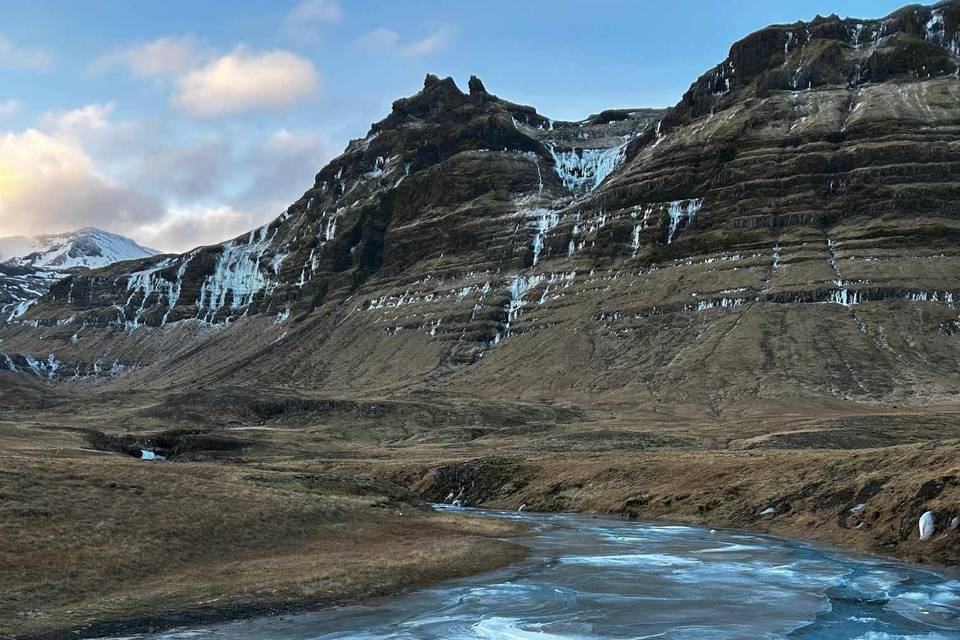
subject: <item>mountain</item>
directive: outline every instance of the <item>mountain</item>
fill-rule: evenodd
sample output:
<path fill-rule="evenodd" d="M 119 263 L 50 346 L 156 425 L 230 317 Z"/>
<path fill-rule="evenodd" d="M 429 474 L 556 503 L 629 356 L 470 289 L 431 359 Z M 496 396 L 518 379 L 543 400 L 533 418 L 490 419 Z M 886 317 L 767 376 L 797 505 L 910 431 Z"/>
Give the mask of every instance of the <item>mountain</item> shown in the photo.
<path fill-rule="evenodd" d="M 90 269 L 102 267 L 120 261 L 136 259 L 155 255 L 159 252 L 141 246 L 129 238 L 90 227 L 86 227 L 72 232 L 36 236 L 31 238 L 21 236 L 0 238 L 0 261 L 17 266 L 63 271 L 78 267 Z"/>
<path fill-rule="evenodd" d="M 952 142 L 957 121 L 958 5 L 953 3 L 909 8 L 876 21 L 827 18 L 764 29 L 731 46 L 729 57 L 696 81 L 671 110 L 608 111 L 580 122 L 558 122 L 490 94 L 476 77 L 465 94 L 450 80 L 429 76 L 419 94 L 395 102 L 391 113 L 318 173 L 315 185 L 275 221 L 236 239 L 178 256 L 151 257 L 65 278 L 23 320 L 45 326 L 28 336 L 15 328 L 17 356 L 52 354 L 72 371 L 89 369 L 108 351 L 158 384 L 178 384 L 183 377 L 230 383 L 256 380 L 305 388 L 404 387 L 412 384 L 534 397 L 628 396 L 648 404 L 675 400 L 713 412 L 757 400 L 828 398 L 886 401 L 949 396 L 959 390 L 952 364 L 957 354 L 956 154 Z M 174 334 L 216 337 L 191 346 L 166 344 Z M 75 345 L 67 340 L 81 325 L 86 339 Z"/>
<path fill-rule="evenodd" d="M 465 89 L 433 75 L 317 173 L 314 183 L 278 218 L 237 238 L 177 255 L 147 256 L 67 275 L 24 312 L 0 323 L 0 390 L 0 448 L 45 458 L 59 470 L 147 449 L 246 492 L 257 480 L 311 492 L 344 477 L 388 479 L 434 502 L 458 495 L 466 504 L 548 511 L 598 511 L 706 525 L 758 528 L 916 560 L 957 563 L 960 537 L 947 523 L 960 522 L 960 309 L 960 0 L 912 7 L 872 21 L 825 17 L 762 29 L 741 39 L 669 109 L 612 109 L 576 122 L 558 121 L 493 94 L 474 76 Z M 939 535 L 929 542 L 916 540 L 917 519 L 934 511 Z"/>
<path fill-rule="evenodd" d="M 69 233 L 42 235 L 34 237 L 17 236 L 0 238 L 0 316 L 8 321 L 21 315 L 56 282 L 71 272 L 102 267 L 116 262 L 156 255 L 156 251 L 142 247 L 131 239 L 95 228 L 87 227 Z"/>

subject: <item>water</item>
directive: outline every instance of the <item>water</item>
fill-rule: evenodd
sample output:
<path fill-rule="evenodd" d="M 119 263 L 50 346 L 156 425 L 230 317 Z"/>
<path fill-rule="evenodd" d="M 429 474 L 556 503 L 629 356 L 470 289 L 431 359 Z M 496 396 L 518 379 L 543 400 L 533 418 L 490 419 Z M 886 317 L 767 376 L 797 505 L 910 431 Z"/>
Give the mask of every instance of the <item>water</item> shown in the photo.
<path fill-rule="evenodd" d="M 500 571 L 445 583 L 394 599 L 308 614 L 260 619 L 144 637 L 160 640 L 475 640 L 578 640 L 662 638 L 671 640 L 846 639 L 873 640 L 960 639 L 960 577 L 754 534 L 566 515 L 490 513 L 534 525 L 538 535 L 523 542 L 533 549 L 527 561 Z"/>

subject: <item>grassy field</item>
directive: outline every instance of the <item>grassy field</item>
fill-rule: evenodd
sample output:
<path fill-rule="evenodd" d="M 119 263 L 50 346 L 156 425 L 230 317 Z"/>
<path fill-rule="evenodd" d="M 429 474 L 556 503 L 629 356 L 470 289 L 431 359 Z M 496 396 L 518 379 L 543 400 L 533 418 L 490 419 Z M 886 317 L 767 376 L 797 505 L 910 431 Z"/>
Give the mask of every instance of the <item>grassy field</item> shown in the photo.
<path fill-rule="evenodd" d="M 84 635 L 164 627 L 262 613 L 335 604 L 393 592 L 445 577 L 478 572 L 520 559 L 524 549 L 497 539 L 520 532 L 507 523 L 426 511 L 404 488 L 360 476 L 256 470 L 223 463 L 206 464 L 140 461 L 120 455 L 66 451 L 59 456 L 0 455 L 0 635 L 63 637 L 67 630 L 80 630 Z"/>

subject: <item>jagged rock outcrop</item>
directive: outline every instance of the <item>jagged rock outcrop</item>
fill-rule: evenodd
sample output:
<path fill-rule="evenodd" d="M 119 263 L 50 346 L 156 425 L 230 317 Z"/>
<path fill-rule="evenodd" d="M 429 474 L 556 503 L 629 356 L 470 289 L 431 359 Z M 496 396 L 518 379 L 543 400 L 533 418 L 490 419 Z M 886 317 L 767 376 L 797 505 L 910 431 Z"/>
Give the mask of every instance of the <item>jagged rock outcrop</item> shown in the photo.
<path fill-rule="evenodd" d="M 364 390 L 427 387 L 458 393 L 545 398 L 601 398 L 636 403 L 673 401 L 716 415 L 733 406 L 784 398 L 904 402 L 960 392 L 955 363 L 960 350 L 958 219 L 960 107 L 958 1 L 908 8 L 878 21 L 852 21 L 831 17 L 764 29 L 733 45 L 727 59 L 695 82 L 678 105 L 671 110 L 609 110 L 577 123 L 556 121 L 492 95 L 476 77 L 462 93 L 452 80 L 428 76 L 420 93 L 395 102 L 391 113 L 319 172 L 313 187 L 272 223 L 226 243 L 107 268 L 64 280 L 22 318 L 0 330 L 8 358 L 57 358 L 57 378 L 90 378 L 92 364 L 126 367 L 113 384 L 245 384 L 255 381 L 312 388 Z"/>

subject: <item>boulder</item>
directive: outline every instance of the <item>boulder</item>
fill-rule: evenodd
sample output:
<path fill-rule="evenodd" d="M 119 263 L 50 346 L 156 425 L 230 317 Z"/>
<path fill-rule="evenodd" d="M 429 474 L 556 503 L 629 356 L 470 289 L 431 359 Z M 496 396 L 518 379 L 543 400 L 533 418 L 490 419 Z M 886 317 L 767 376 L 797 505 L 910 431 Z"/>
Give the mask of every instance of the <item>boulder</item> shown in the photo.
<path fill-rule="evenodd" d="M 926 511 L 920 518 L 918 523 L 921 541 L 928 540 L 932 537 L 935 532 L 935 514 L 931 511 Z"/>

